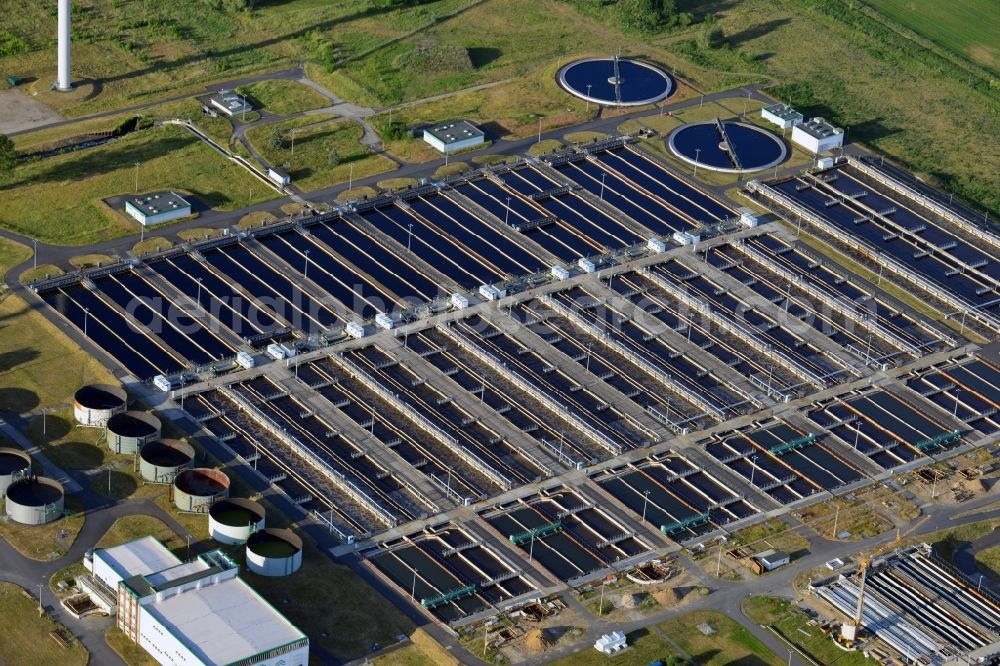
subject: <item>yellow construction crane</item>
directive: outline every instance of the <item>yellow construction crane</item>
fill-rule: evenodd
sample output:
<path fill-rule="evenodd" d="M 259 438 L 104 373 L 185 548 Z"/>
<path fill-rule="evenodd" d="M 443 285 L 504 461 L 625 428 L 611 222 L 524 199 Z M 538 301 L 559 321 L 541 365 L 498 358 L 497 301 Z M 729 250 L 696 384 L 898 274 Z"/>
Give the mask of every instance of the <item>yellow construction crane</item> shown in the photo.
<path fill-rule="evenodd" d="M 897 548 L 903 539 L 907 537 L 931 517 L 925 516 L 906 531 L 901 534 L 897 528 L 897 535 L 894 540 L 875 549 L 869 553 L 860 555 L 859 561 L 860 584 L 856 610 L 854 616 L 842 624 L 841 631 L 841 639 L 849 644 L 854 642 L 862 628 L 862 616 L 868 568 L 872 561 L 889 550 Z"/>

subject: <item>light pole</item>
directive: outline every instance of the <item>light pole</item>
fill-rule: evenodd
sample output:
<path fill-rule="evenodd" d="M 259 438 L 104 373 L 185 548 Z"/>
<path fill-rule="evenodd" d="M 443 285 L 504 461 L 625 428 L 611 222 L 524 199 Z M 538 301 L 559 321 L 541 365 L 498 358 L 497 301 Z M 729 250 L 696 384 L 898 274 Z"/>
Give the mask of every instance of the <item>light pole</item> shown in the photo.
<path fill-rule="evenodd" d="M 139 188 L 139 172 L 140 162 L 134 162 L 135 170 L 135 193 L 137 193 Z"/>
<path fill-rule="evenodd" d="M 600 198 L 603 202 L 603 198 L 605 187 L 605 181 L 607 174 L 606 172 L 602 172 L 601 177 L 601 181 Z"/>
<path fill-rule="evenodd" d="M 408 225 L 408 234 L 407 251 L 411 251 L 411 245 L 413 233 L 412 229 L 414 224 L 410 223 Z"/>
<path fill-rule="evenodd" d="M 587 108 L 587 113 L 589 114 L 590 92 L 592 85 L 593 84 L 587 84 L 587 105 L 586 110 Z"/>
<path fill-rule="evenodd" d="M 89 312 L 89 308 L 84 308 L 84 333 L 85 337 L 88 337 L 87 330 L 88 326 Z"/>
<path fill-rule="evenodd" d="M 509 224 L 509 218 L 511 198 L 509 195 L 506 199 L 506 204 L 505 216 L 504 220 L 505 226 Z"/>
<path fill-rule="evenodd" d="M 854 444 L 854 449 L 857 450 L 861 431 L 860 419 L 855 426 L 856 434 Z"/>
<path fill-rule="evenodd" d="M 37 258 L 38 254 L 37 247 L 37 238 L 32 238 L 34 248 L 33 255 L 33 268 L 37 270 Z"/>
<path fill-rule="evenodd" d="M 415 589 L 418 570 L 415 567 L 413 570 L 413 580 L 411 588 L 411 600 L 415 600 Z"/>
<path fill-rule="evenodd" d="M 293 155 L 294 157 L 294 142 L 295 134 L 294 129 L 290 131 L 291 145 L 290 152 L 292 157 Z"/>
<path fill-rule="evenodd" d="M 540 114 L 538 114 L 538 143 L 540 144 L 541 140 L 542 126 L 542 122 L 543 116 Z"/>
<path fill-rule="evenodd" d="M 304 273 L 304 279 L 307 279 L 309 262 L 309 258 L 310 250 L 304 250 L 305 261 L 303 275 Z"/>
<path fill-rule="evenodd" d="M 197 302 L 200 307 L 201 304 L 201 296 L 202 280 L 204 279 L 199 277 L 197 280 Z"/>
<path fill-rule="evenodd" d="M 751 464 L 751 468 L 750 485 L 753 486 L 754 484 L 754 480 L 756 465 L 756 461 L 758 456 L 755 455 L 750 458 Z"/>
<path fill-rule="evenodd" d="M 836 538 L 838 524 L 839 522 L 839 513 L 840 507 L 838 503 L 835 512 L 835 520 L 833 525 L 833 529 L 831 535 L 832 538 Z"/>
<path fill-rule="evenodd" d="M 601 594 L 599 606 L 599 616 L 603 616 L 603 603 L 606 581 L 606 577 L 602 582 L 601 590 Z"/>
<path fill-rule="evenodd" d="M 187 559 L 190 560 L 190 549 L 191 535 L 187 533 L 186 537 L 187 547 Z"/>
<path fill-rule="evenodd" d="M 241 121 L 245 123 L 245 119 L 247 107 L 246 96 L 245 94 L 242 94 L 243 101 Z"/>
<path fill-rule="evenodd" d="M 349 190 L 353 188 L 353 163 L 349 165 Z"/>
<path fill-rule="evenodd" d="M 700 157 L 700 153 L 701 149 L 700 148 L 696 148 L 696 156 L 694 168 L 694 174 L 693 174 L 696 178 Z"/>
<path fill-rule="evenodd" d="M 646 516 L 647 506 L 648 502 L 649 490 L 645 490 L 644 493 L 644 501 L 642 515 L 642 522 L 644 523 L 646 520 Z"/>

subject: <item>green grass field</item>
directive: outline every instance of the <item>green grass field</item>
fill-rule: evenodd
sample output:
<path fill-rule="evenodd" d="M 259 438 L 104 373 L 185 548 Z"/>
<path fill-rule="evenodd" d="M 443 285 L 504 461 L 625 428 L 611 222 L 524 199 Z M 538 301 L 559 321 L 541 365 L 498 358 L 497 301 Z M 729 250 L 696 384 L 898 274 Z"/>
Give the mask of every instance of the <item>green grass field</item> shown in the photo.
<path fill-rule="evenodd" d="M 313 190 L 337 183 L 348 182 L 353 174 L 354 180 L 377 174 L 394 170 L 397 164 L 382 155 L 374 155 L 368 147 L 360 143 L 364 129 L 356 122 L 349 120 L 319 120 L 314 116 L 306 116 L 253 128 L 247 132 L 247 136 L 256 150 L 272 165 L 285 165 L 293 183 L 305 191 Z M 276 129 L 285 135 L 288 147 L 278 148 L 269 145 L 269 139 Z M 331 164 L 330 155 L 332 151 L 336 152 L 340 162 L 335 165 Z M 294 148 L 290 139 L 294 132 Z"/>
<path fill-rule="evenodd" d="M 63 404 L 71 398 L 73 391 L 85 384 L 97 382 L 114 383 L 114 378 L 98 361 L 78 347 L 55 326 L 18 296 L 8 295 L 0 299 L 0 319 L 3 333 L 0 337 L 0 401 L 6 410 L 21 412 Z"/>
<path fill-rule="evenodd" d="M 316 90 L 295 81 L 283 80 L 265 80 L 236 89 L 239 93 L 247 95 L 249 101 L 254 102 L 254 107 L 260 107 L 269 112 L 276 115 L 286 115 L 330 105 L 330 101 Z"/>
<path fill-rule="evenodd" d="M 251 187 L 255 185 L 253 198 L 257 202 L 275 197 L 274 191 L 260 185 L 249 173 L 228 161 L 184 129 L 174 126 L 164 126 L 138 132 L 100 147 L 22 165 L 15 169 L 13 179 L 0 187 L 0 197 L 5 202 L 0 211 L 0 225 L 47 242 L 71 245 L 82 245 L 137 232 L 135 224 L 109 209 L 101 200 L 106 197 L 133 193 L 135 186 L 135 163 L 139 162 L 139 191 L 170 189 L 189 193 L 207 207 L 229 210 L 246 205 Z"/>
<path fill-rule="evenodd" d="M 685 651 L 700 666 L 720 666 L 736 664 L 753 664 L 757 666 L 781 666 L 786 662 L 779 658 L 738 623 L 723 614 L 711 611 L 697 611 L 677 616 L 661 623 L 628 634 L 628 650 L 608 658 L 589 646 L 578 652 L 550 662 L 552 666 L 581 666 L 613 664 L 623 666 L 641 666 L 656 660 L 664 660 L 677 653 L 674 643 Z M 705 623 L 709 624 L 716 632 L 711 635 L 704 635 L 696 627 Z"/>
<path fill-rule="evenodd" d="M 960 2 L 941 2 L 933 0 L 863 0 L 868 5 L 914 32 L 995 73 L 1000 73 L 1000 41 L 997 36 L 997 29 L 1000 18 L 1000 10 L 994 0 L 964 0 Z"/>
<path fill-rule="evenodd" d="M 23 588 L 5 582 L 0 584 L 0 623 L 3 627 L 3 638 L 0 642 L 0 663 L 15 665 L 22 664 L 58 664 L 62 666 L 83 666 L 88 663 L 89 656 L 87 650 L 64 628 L 47 615 L 39 617 L 37 601 L 24 593 Z M 58 644 L 49 634 L 54 631 L 59 632 L 69 643 L 70 647 L 65 648 Z"/>
<path fill-rule="evenodd" d="M 765 626 L 770 626 L 786 640 L 796 646 L 800 651 L 813 659 L 816 663 L 843 666 L 860 666 L 870 663 L 862 652 L 846 652 L 835 645 L 829 636 L 823 635 L 817 627 L 809 626 L 809 616 L 783 598 L 770 596 L 755 596 L 743 600 L 743 611 L 753 622 Z"/>

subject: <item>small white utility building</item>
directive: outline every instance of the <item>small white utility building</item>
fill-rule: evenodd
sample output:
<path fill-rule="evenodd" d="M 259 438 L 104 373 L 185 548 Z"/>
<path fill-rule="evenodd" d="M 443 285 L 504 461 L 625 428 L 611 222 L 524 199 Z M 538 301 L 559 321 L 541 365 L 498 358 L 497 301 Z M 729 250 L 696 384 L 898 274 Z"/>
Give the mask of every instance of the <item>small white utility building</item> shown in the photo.
<path fill-rule="evenodd" d="M 764 551 L 753 556 L 762 566 L 766 571 L 770 571 L 790 563 L 790 557 L 786 552 L 771 549 Z"/>
<path fill-rule="evenodd" d="M 423 130 L 423 140 L 442 153 L 450 153 L 470 148 L 485 143 L 485 133 L 467 120 L 451 121 Z"/>
<path fill-rule="evenodd" d="M 761 108 L 761 114 L 762 118 L 775 125 L 783 129 L 794 127 L 804 121 L 804 115 L 786 104 L 780 103 Z"/>
<path fill-rule="evenodd" d="M 274 167 L 269 167 L 266 172 L 269 179 L 276 184 L 282 187 L 288 186 L 291 182 L 291 178 L 289 174 L 282 169 Z"/>
<path fill-rule="evenodd" d="M 150 226 L 192 215 L 191 205 L 187 200 L 173 192 L 161 191 L 125 198 L 125 212 L 145 226 Z"/>
<path fill-rule="evenodd" d="M 792 141 L 804 148 L 814 153 L 821 153 L 843 145 L 844 135 L 844 130 L 834 126 L 821 117 L 817 117 L 794 126 L 792 132 Z"/>
<path fill-rule="evenodd" d="M 622 650 L 627 646 L 625 634 L 621 631 L 615 631 L 609 634 L 602 635 L 594 644 L 595 649 L 607 655 L 610 655 Z"/>
<path fill-rule="evenodd" d="M 230 90 L 220 90 L 218 93 L 210 97 L 209 101 L 211 105 L 215 107 L 228 116 L 232 117 L 253 111 L 253 106 L 247 101 L 245 96 L 236 93 Z"/>

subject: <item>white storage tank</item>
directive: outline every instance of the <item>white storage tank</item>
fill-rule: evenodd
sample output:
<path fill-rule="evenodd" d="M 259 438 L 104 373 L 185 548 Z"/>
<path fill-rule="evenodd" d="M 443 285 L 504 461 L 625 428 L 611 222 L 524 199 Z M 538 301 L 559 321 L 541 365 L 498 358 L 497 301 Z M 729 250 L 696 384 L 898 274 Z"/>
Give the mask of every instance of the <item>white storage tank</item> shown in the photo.
<path fill-rule="evenodd" d="M 1 447 L 0 452 L 0 498 L 4 497 L 7 488 L 16 482 L 30 476 L 31 470 L 31 458 L 26 452 L 20 449 Z"/>
<path fill-rule="evenodd" d="M 60 482 L 44 477 L 29 477 L 13 484 L 7 488 L 5 503 L 5 513 L 12 521 L 26 525 L 42 525 L 53 521 L 63 516 L 64 504 L 64 491 Z"/>
<path fill-rule="evenodd" d="M 139 451 L 139 469 L 141 477 L 148 482 L 156 484 L 168 484 L 172 483 L 180 471 L 191 466 L 195 456 L 195 452 L 191 444 L 175 439 L 158 439 L 147 442 Z"/>
<path fill-rule="evenodd" d="M 229 478 L 223 471 L 207 468 L 191 468 L 180 471 L 174 479 L 173 486 L 174 504 L 180 511 L 196 513 L 208 513 L 211 507 L 215 502 L 228 498 L 230 482 Z"/>
<path fill-rule="evenodd" d="M 212 505 L 209 511 L 209 534 L 211 538 L 221 543 L 229 545 L 245 543 L 251 535 L 265 528 L 265 510 L 261 504 L 252 500 L 244 498 L 234 498 L 221 500 Z"/>
<path fill-rule="evenodd" d="M 77 390 L 74 396 L 74 415 L 77 423 L 84 426 L 103 427 L 113 415 L 126 411 L 127 393 L 121 388 L 116 386 L 104 384 L 86 385 Z"/>
<path fill-rule="evenodd" d="M 109 448 L 116 453 L 130 455 L 136 454 L 146 442 L 160 437 L 161 429 L 161 422 L 157 417 L 150 413 L 138 411 L 126 411 L 114 415 L 106 422 L 106 440 Z"/>
<path fill-rule="evenodd" d="M 250 571 L 259 575 L 274 577 L 290 575 L 301 567 L 303 544 L 301 538 L 289 529 L 267 528 L 254 533 L 248 538 L 246 546 L 246 565 Z"/>

